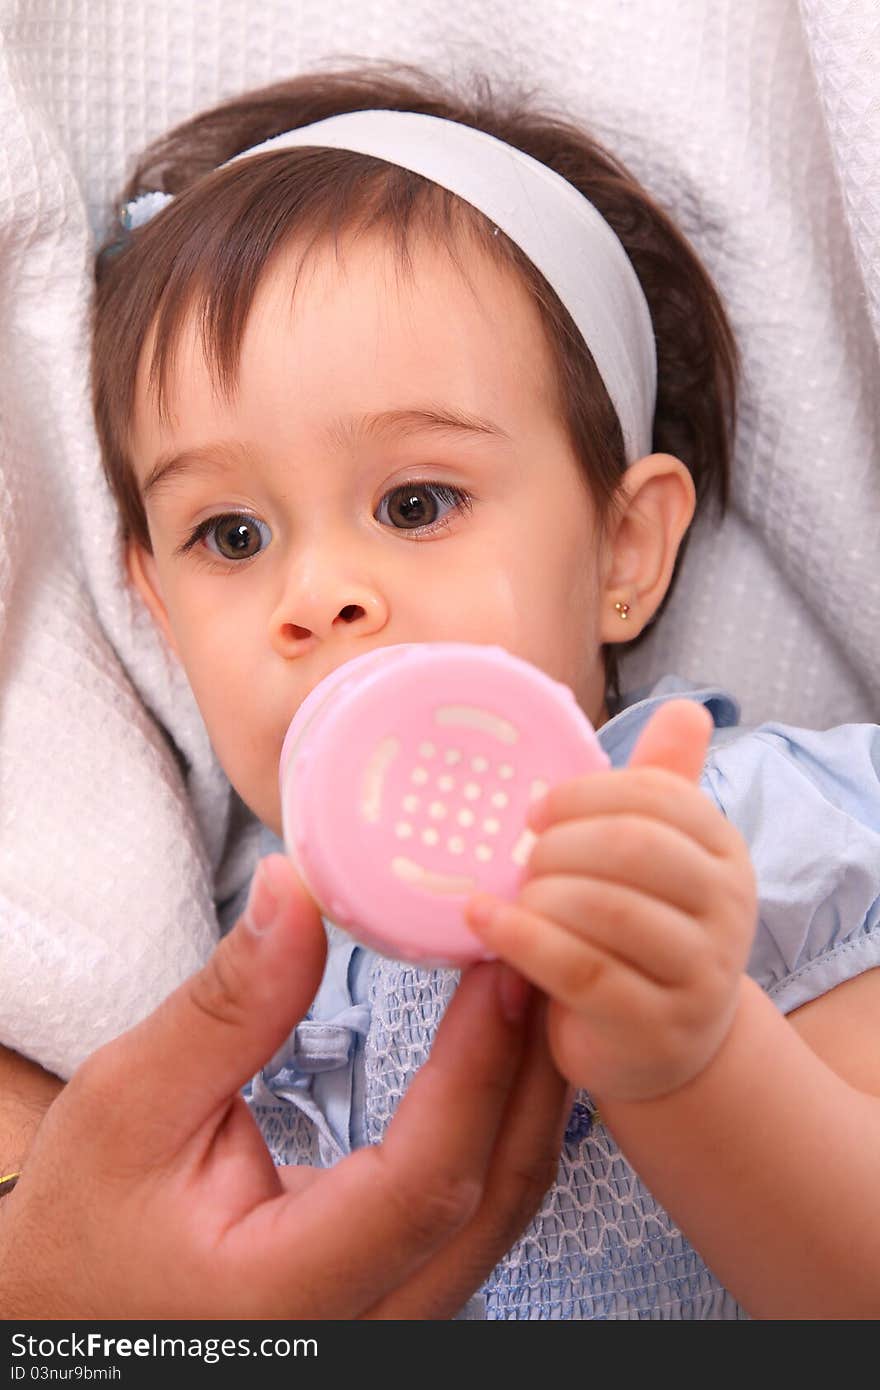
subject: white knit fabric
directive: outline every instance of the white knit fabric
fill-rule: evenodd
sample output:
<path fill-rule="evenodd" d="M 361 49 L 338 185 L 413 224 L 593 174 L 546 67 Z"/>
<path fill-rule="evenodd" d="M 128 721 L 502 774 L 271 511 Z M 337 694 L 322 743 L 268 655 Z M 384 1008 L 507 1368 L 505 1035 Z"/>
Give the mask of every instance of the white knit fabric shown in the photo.
<path fill-rule="evenodd" d="M 92 251 L 135 152 L 168 126 L 217 100 L 337 57 L 391 57 L 464 73 L 478 52 L 483 69 L 536 84 L 612 146 L 675 215 L 717 278 L 742 348 L 744 368 L 733 516 L 718 535 L 700 526 L 669 614 L 629 668 L 634 683 L 666 669 L 728 685 L 742 699 L 746 721 L 772 716 L 813 726 L 880 717 L 880 507 L 878 341 L 880 337 L 880 111 L 877 61 L 880 15 L 872 0 L 701 0 L 470 0 L 442 7 L 429 0 L 261 0 L 0 0 L 0 742 L 0 1039 L 66 1076 L 87 1053 L 147 1012 L 205 957 L 217 932 L 211 897 L 244 881 L 255 854 L 213 756 L 186 683 L 125 587 L 114 511 L 100 472 L 89 407 L 87 336 Z"/>

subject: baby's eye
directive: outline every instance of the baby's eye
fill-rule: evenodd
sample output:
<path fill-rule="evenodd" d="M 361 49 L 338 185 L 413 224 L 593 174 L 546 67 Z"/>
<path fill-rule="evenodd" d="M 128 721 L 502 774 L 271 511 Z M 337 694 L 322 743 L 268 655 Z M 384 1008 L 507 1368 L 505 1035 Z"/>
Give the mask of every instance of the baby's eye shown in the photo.
<path fill-rule="evenodd" d="M 223 559 L 237 561 L 251 558 L 267 547 L 271 540 L 271 531 L 265 523 L 247 514 L 234 513 L 208 518 L 197 526 L 184 545 L 183 550 L 189 550 L 203 539 L 207 550 Z"/>
<path fill-rule="evenodd" d="M 431 483 L 407 483 L 392 490 L 383 498 L 377 513 L 377 519 L 386 520 L 398 529 L 413 530 L 438 530 L 447 524 L 451 511 L 470 508 L 471 502 L 469 495 L 459 488 Z"/>

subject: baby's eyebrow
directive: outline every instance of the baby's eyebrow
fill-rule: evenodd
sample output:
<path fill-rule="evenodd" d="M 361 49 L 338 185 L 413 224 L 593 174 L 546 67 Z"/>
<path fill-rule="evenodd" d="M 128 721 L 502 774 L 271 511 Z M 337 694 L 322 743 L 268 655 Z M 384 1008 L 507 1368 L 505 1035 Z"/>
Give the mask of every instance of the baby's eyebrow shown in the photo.
<path fill-rule="evenodd" d="M 163 454 L 157 459 L 141 487 L 142 500 L 146 501 L 147 497 L 159 487 L 188 472 L 208 473 L 227 470 L 245 461 L 242 448 L 228 443 L 219 442 L 196 447 L 171 454 Z"/>
<path fill-rule="evenodd" d="M 448 433 L 492 436 L 509 441 L 510 435 L 496 423 L 451 407 L 412 407 L 366 414 L 358 417 L 340 417 L 328 430 L 329 437 L 345 443 L 365 437 L 393 436 L 398 438 L 417 433 Z"/>
<path fill-rule="evenodd" d="M 508 440 L 512 437 L 501 426 L 489 420 L 452 408 L 422 408 L 418 407 L 368 413 L 360 416 L 339 417 L 323 431 L 331 444 L 346 446 L 366 438 L 401 438 L 420 433 L 449 434 L 491 437 Z M 221 441 L 158 457 L 141 487 L 142 500 L 146 500 L 158 487 L 185 473 L 222 471 L 247 461 L 247 450 L 241 445 Z"/>

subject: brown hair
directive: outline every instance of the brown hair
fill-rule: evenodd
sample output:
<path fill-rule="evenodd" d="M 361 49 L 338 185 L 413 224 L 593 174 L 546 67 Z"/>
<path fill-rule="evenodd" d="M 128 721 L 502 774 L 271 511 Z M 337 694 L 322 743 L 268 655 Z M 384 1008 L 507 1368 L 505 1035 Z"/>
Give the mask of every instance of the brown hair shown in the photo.
<path fill-rule="evenodd" d="M 235 98 L 178 126 L 146 149 L 120 197 L 118 209 L 143 191 L 160 190 L 176 196 L 160 218 L 127 236 L 119 226 L 97 255 L 92 362 L 93 405 L 105 469 L 127 533 L 149 548 L 146 516 L 128 451 L 138 361 L 149 328 L 157 322 L 150 379 L 162 412 L 179 331 L 193 306 L 201 308 L 205 355 L 216 385 L 226 393 L 234 387 L 242 338 L 255 292 L 271 259 L 293 235 L 306 233 L 311 247 L 347 231 L 379 228 L 392 238 L 405 265 L 412 228 L 444 238 L 451 248 L 468 235 L 489 255 L 513 267 L 538 307 L 556 372 L 564 420 L 602 517 L 611 503 L 625 467 L 621 428 L 588 348 L 559 298 L 523 253 L 480 213 L 424 178 L 368 156 L 325 148 L 266 153 L 220 171 L 216 166 L 269 137 L 341 112 L 377 108 L 427 113 L 479 128 L 533 156 L 567 179 L 598 208 L 619 237 L 637 273 L 650 308 L 657 346 L 658 384 L 652 448 L 680 457 L 693 475 L 699 504 L 712 500 L 722 512 L 727 502 L 737 368 L 736 346 L 720 300 L 707 273 L 681 233 L 623 165 L 579 128 L 522 92 L 495 93 L 487 79 L 474 78 L 468 91 L 455 92 L 412 66 L 366 64 L 354 70 L 308 74 Z M 616 692 L 615 648 L 605 651 L 609 685 Z"/>

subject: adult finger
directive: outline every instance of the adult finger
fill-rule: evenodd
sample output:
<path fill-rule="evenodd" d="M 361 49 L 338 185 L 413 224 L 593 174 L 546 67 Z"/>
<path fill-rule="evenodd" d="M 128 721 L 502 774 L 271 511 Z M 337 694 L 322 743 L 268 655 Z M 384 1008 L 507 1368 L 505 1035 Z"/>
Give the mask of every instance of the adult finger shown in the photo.
<path fill-rule="evenodd" d="M 303 1016 L 317 991 L 326 954 L 326 939 L 319 912 L 285 855 L 272 855 L 258 865 L 245 914 L 218 946 L 207 964 L 164 1001 L 147 1019 L 95 1054 L 82 1067 L 76 1084 L 94 1097 L 107 1093 L 116 1095 L 109 1112 L 124 1111 L 118 1132 L 108 1141 L 137 1151 L 142 1163 L 157 1163 L 177 1151 L 273 1054 Z M 139 1107 L 119 1107 L 117 1098 L 136 1075 Z"/>
<path fill-rule="evenodd" d="M 524 1040 L 524 1022 L 506 1017 L 501 1004 L 502 965 L 488 963 L 468 970 L 438 1031 L 431 1053 L 404 1097 L 382 1143 L 353 1153 L 309 1188 L 305 1202 L 286 1195 L 262 1204 L 225 1236 L 227 1256 L 241 1269 L 245 1287 L 274 1285 L 299 1317 L 318 1316 L 331 1302 L 338 1318 L 355 1318 L 409 1278 L 472 1217 L 481 1202 L 490 1163 L 518 1071 Z"/>
<path fill-rule="evenodd" d="M 571 1090 L 553 1062 L 547 1033 L 546 1001 L 535 997 L 532 1002 L 527 1039 L 519 1071 L 501 1125 L 486 1180 L 483 1199 L 472 1220 L 400 1288 L 370 1310 L 371 1318 L 396 1319 L 449 1318 L 461 1309 L 532 1219 L 556 1175 L 566 1122 L 571 1109 Z"/>

